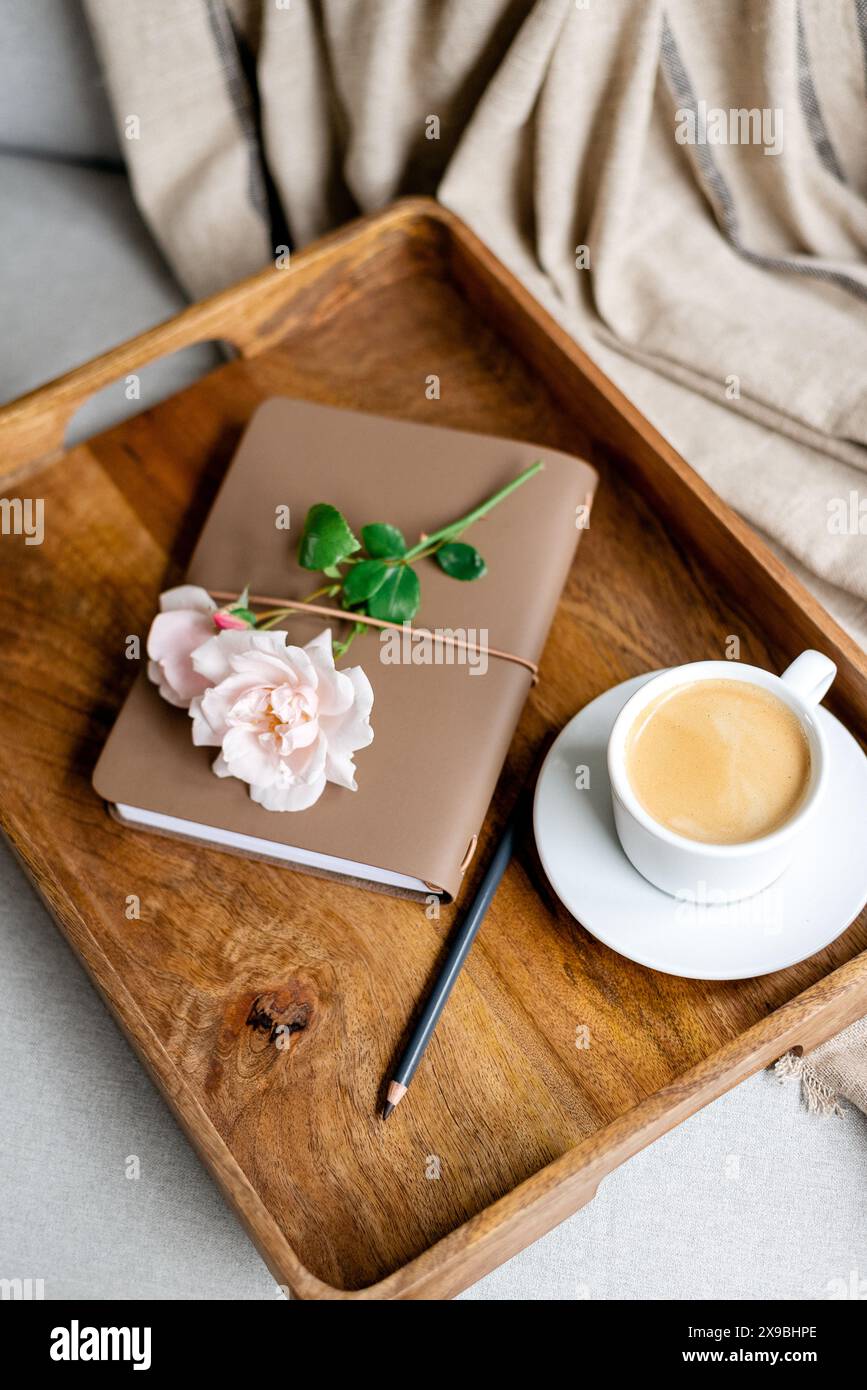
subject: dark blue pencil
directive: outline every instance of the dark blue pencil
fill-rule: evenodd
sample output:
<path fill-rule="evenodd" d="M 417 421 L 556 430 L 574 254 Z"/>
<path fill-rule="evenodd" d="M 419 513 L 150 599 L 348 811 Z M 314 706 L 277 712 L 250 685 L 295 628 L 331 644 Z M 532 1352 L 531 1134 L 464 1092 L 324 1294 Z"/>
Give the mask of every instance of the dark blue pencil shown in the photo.
<path fill-rule="evenodd" d="M 472 903 L 451 945 L 437 981 L 390 1082 L 382 1119 L 387 1119 L 404 1097 L 488 908 L 512 855 L 516 818 L 514 814 L 509 820 Z"/>

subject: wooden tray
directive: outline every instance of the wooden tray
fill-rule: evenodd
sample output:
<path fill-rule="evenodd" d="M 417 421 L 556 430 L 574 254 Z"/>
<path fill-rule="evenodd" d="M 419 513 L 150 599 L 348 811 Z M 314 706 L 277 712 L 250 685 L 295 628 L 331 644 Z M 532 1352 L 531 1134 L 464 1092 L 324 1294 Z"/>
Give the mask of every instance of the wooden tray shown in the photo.
<path fill-rule="evenodd" d="M 137 664 L 124 658 L 127 635 L 146 633 L 160 589 L 177 579 L 243 425 L 260 399 L 279 392 L 408 418 L 523 437 L 587 455 L 601 472 L 597 503 L 509 757 L 472 876 L 477 882 L 496 830 L 545 742 L 580 706 L 614 683 L 654 666 L 721 655 L 728 634 L 740 635 L 742 659 L 780 669 L 802 648 L 816 645 L 839 663 L 832 704 L 856 733 L 867 730 L 867 669 L 861 652 L 739 519 L 727 509 L 463 225 L 432 202 L 413 200 L 343 230 L 295 257 L 290 270 L 267 270 L 0 411 L 0 451 L 9 496 L 45 498 L 46 541 L 40 548 L 8 535 L 0 542 L 5 733 L 0 750 L 3 825 L 63 930 L 280 1282 L 302 1299 L 450 1297 L 586 1203 L 605 1174 L 660 1134 L 790 1048 L 814 1046 L 867 1010 L 867 922 L 862 918 L 828 949 L 795 967 L 762 979 L 726 983 L 679 980 L 633 965 L 590 937 L 560 906 L 526 843 L 501 888 L 407 1101 L 386 1126 L 377 1116 L 381 1086 L 455 918 L 450 909 L 431 922 L 420 907 L 120 829 L 90 790 L 90 772 Z M 233 341 L 241 356 L 169 401 L 63 455 L 63 426 L 87 395 L 159 355 L 206 337 Z M 291 1049 L 274 1045 L 275 1024 L 295 1025 Z M 424 395 L 430 373 L 441 377 L 441 400 Z M 589 1026 L 592 1047 L 576 1049 L 576 1025 Z M 125 916 L 130 894 L 140 899 L 140 921 Z"/>

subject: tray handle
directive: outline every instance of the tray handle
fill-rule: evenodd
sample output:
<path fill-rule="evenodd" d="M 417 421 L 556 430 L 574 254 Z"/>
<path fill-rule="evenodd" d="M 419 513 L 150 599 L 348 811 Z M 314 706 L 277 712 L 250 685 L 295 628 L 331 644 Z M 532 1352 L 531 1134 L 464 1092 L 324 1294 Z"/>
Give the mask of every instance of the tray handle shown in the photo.
<path fill-rule="evenodd" d="M 88 398 L 125 375 L 136 372 L 156 360 L 193 345 L 215 340 L 226 342 L 242 357 L 252 357 L 279 339 L 284 316 L 275 310 L 287 297 L 286 276 L 272 267 L 189 308 L 0 408 L 0 477 L 29 466 L 51 462 L 63 451 L 67 423 Z"/>
<path fill-rule="evenodd" d="M 396 203 L 390 210 L 344 225 L 288 259 L 274 264 L 202 301 L 0 409 L 0 479 L 28 467 L 53 462 L 64 450 L 65 433 L 70 419 L 92 394 L 161 357 L 202 342 L 218 340 L 232 346 L 242 358 L 250 358 L 280 343 L 298 323 L 303 326 L 311 309 L 302 290 L 319 282 L 326 267 L 333 287 L 326 304 L 313 312 L 326 314 L 346 296 L 345 279 L 363 270 L 368 258 L 378 255 L 384 233 L 414 237 L 421 247 L 429 242 L 434 225 L 452 224 L 452 216 L 428 198 L 407 198 Z M 359 229 L 367 225 L 370 235 L 359 237 Z"/>

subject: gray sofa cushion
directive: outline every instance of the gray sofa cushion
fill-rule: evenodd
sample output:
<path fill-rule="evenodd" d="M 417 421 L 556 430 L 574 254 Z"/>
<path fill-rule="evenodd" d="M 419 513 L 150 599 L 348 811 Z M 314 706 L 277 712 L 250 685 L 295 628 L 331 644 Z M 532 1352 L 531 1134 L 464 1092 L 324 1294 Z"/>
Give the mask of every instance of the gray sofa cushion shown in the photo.
<path fill-rule="evenodd" d="M 0 279 L 3 331 L 0 337 L 0 400 L 12 399 L 179 311 L 187 301 L 163 261 L 133 203 L 125 174 L 37 158 L 0 154 L 0 226 L 3 240 Z M 141 400 L 131 403 L 126 399 L 123 379 L 83 406 L 66 438 L 74 443 L 184 387 L 221 359 L 215 347 L 203 344 L 162 360 L 141 373 Z"/>
<path fill-rule="evenodd" d="M 120 151 L 94 47 L 79 0 L 2 0 L 0 7 L 0 144 L 5 147 L 77 159 L 121 162 Z"/>

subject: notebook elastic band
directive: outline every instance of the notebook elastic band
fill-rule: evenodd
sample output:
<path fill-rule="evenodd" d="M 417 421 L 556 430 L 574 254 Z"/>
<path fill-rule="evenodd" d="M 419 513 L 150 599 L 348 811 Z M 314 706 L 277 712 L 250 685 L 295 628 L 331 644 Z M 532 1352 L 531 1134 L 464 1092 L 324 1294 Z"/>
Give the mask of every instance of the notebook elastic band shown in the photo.
<path fill-rule="evenodd" d="M 531 673 L 533 685 L 538 681 L 538 665 L 529 659 L 517 654 L 466 641 L 450 632 L 442 632 L 414 626 L 408 623 L 397 623 L 324 605 L 269 596 L 249 595 L 246 602 L 252 607 L 282 608 L 361 624 L 379 629 L 389 629 L 420 636 L 458 648 L 486 655 L 522 666 Z M 211 597 L 216 601 L 225 603 L 237 600 L 238 594 L 232 592 L 209 590 Z"/>

